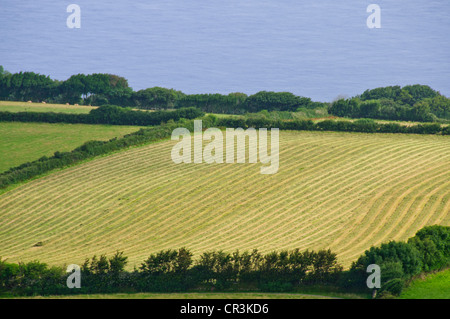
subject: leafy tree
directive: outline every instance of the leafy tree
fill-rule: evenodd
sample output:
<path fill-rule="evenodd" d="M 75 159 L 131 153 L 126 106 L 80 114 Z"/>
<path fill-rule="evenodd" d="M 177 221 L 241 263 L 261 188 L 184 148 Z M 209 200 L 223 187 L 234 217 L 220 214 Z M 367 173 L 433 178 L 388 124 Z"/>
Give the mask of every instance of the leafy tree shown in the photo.
<path fill-rule="evenodd" d="M 359 117 L 368 118 L 377 118 L 379 117 L 379 113 L 381 106 L 379 101 L 369 100 L 371 101 L 366 101 L 361 103 L 359 106 Z"/>
<path fill-rule="evenodd" d="M 177 100 L 185 95 L 180 91 L 176 91 L 172 89 L 168 89 L 159 87 L 154 87 L 143 90 L 138 91 L 133 94 L 133 99 L 135 103 L 139 108 L 148 109 L 163 109 L 174 108 L 175 104 Z"/>
<path fill-rule="evenodd" d="M 372 247 L 363 254 L 357 261 L 352 264 L 352 269 L 360 269 L 365 270 L 371 264 L 376 264 L 381 267 L 385 262 L 394 263 L 398 262 L 402 265 L 403 271 L 405 277 L 410 277 L 419 273 L 422 268 L 422 263 L 419 251 L 414 246 L 407 243 L 391 241 L 391 242 L 382 244 L 380 247 Z"/>
<path fill-rule="evenodd" d="M 397 100 L 399 96 L 401 91 L 401 87 L 399 86 L 389 86 L 387 87 L 382 87 L 364 91 L 364 92 L 360 97 L 362 101 L 370 100 L 387 99 Z"/>
<path fill-rule="evenodd" d="M 117 251 L 114 256 L 112 256 L 109 260 L 109 271 L 116 274 L 124 271 L 125 267 L 128 262 L 127 259 L 129 258 L 125 256 L 123 256 L 123 252 L 121 252 Z"/>
<path fill-rule="evenodd" d="M 438 118 L 449 119 L 450 119 L 450 99 L 445 97 L 446 96 L 439 95 L 432 98 L 427 98 L 422 101 L 428 103 L 430 110 L 430 112 L 437 116 Z"/>
<path fill-rule="evenodd" d="M 414 85 L 408 85 L 403 87 L 401 91 L 406 91 L 411 97 L 411 102 L 407 104 L 413 104 L 419 101 L 429 98 L 433 98 L 439 95 L 439 93 L 434 90 L 430 87 L 426 85 L 421 85 L 418 84 Z"/>
<path fill-rule="evenodd" d="M 262 110 L 275 111 L 295 111 L 301 107 L 308 107 L 311 103 L 311 99 L 297 96 L 291 93 L 287 92 L 272 92 L 262 91 L 248 97 L 245 102 L 245 107 L 248 112 L 258 112 Z"/>
<path fill-rule="evenodd" d="M 429 271 L 442 269 L 450 264 L 450 227 L 434 225 L 432 226 L 428 226 L 418 231 L 416 235 L 408 240 L 408 243 L 412 245 L 420 252 L 423 263 L 423 271 Z"/>
<path fill-rule="evenodd" d="M 359 106 L 358 99 L 341 99 L 332 103 L 329 109 L 329 113 L 340 117 L 354 117 L 359 115 Z"/>

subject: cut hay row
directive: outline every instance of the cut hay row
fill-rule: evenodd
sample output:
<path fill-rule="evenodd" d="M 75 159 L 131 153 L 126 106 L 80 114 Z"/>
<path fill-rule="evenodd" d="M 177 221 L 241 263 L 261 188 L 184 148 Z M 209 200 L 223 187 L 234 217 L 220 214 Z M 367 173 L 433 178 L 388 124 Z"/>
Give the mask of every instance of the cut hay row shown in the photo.
<path fill-rule="evenodd" d="M 275 250 L 299 248 L 303 250 L 329 248 L 338 253 L 339 259 L 346 267 L 369 247 L 390 240 L 404 240 L 412 236 L 423 226 L 433 224 L 450 225 L 449 209 L 450 201 L 450 139 L 445 136 L 340 133 L 336 132 L 291 132 L 281 131 L 280 136 L 280 168 L 275 175 L 260 175 L 260 164 L 174 164 L 169 155 L 175 142 L 166 141 L 120 152 L 56 172 L 23 185 L 0 196 L 0 256 L 11 261 L 39 260 L 51 264 L 82 263 L 86 257 L 123 251 L 130 258 L 130 267 L 140 264 L 149 254 L 163 249 L 187 247 L 196 254 L 213 249 L 222 249 L 228 251 L 258 249 L 263 252 Z M 38 242 L 44 243 L 39 247 L 33 247 Z"/>

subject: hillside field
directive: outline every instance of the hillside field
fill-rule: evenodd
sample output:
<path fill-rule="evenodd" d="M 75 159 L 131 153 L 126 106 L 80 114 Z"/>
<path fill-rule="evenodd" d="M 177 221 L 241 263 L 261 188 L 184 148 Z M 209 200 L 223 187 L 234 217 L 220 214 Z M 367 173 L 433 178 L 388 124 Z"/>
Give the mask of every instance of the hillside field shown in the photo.
<path fill-rule="evenodd" d="M 51 156 L 57 151 L 70 151 L 87 141 L 92 140 L 107 140 L 137 131 L 141 127 L 133 126 L 101 125 L 71 124 L 28 123 L 10 122 L 0 122 L 0 172 L 27 162 L 36 160 L 43 156 Z"/>
<path fill-rule="evenodd" d="M 390 240 L 405 240 L 425 225 L 450 225 L 450 144 L 447 136 L 390 134 L 369 134 L 326 132 L 298 132 L 280 131 L 280 168 L 275 175 L 260 175 L 260 164 L 174 164 L 170 156 L 174 141 L 165 141 L 127 150 L 71 167 L 32 181 L 0 195 L 0 256 L 12 262 L 36 260 L 57 265 L 83 262 L 86 257 L 103 254 L 110 255 L 119 250 L 129 257 L 129 267 L 137 266 L 152 253 L 163 249 L 187 247 L 197 255 L 207 250 L 222 249 L 226 251 L 258 249 L 263 252 L 284 249 L 312 249 L 331 248 L 346 267 L 368 248 Z"/>
<path fill-rule="evenodd" d="M 61 104 L 39 103 L 17 102 L 13 101 L 0 101 L 0 112 L 44 112 L 67 113 L 77 113 L 75 114 L 89 113 L 91 110 L 97 108 L 95 107 L 80 105 L 69 105 Z"/>

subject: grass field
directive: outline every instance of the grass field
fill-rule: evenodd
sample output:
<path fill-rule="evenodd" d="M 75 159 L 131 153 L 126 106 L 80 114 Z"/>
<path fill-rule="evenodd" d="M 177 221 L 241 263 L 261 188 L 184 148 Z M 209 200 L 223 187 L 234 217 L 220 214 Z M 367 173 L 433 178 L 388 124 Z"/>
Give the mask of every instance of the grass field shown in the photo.
<path fill-rule="evenodd" d="M 76 106 L 74 105 L 39 103 L 18 102 L 8 101 L 0 101 L 0 111 L 17 112 L 44 112 L 67 113 L 88 113 L 96 107 L 86 106 L 80 105 Z"/>
<path fill-rule="evenodd" d="M 445 136 L 390 134 L 367 134 L 328 132 L 293 132 L 281 131 L 280 136 L 280 168 L 275 175 L 260 175 L 260 164 L 173 164 L 170 155 L 174 141 L 165 141 L 117 153 L 62 170 L 20 186 L 0 196 L 0 255 L 12 262 L 36 260 L 58 265 L 83 262 L 85 258 L 105 253 L 110 255 L 119 250 L 129 257 L 129 268 L 140 264 L 149 254 L 163 249 L 187 247 L 197 254 L 208 250 L 221 249 L 228 251 L 258 249 L 263 252 L 284 249 L 313 249 L 330 248 L 338 254 L 339 261 L 347 266 L 369 247 L 390 240 L 406 240 L 422 227 L 433 224 L 450 225 L 450 139 Z M 39 247 L 33 246 L 38 242 L 44 243 Z"/>
<path fill-rule="evenodd" d="M 338 295 L 338 297 L 307 294 L 293 293 L 255 293 L 249 292 L 247 293 L 136 293 L 128 294 L 124 293 L 112 294 L 94 294 L 82 295 L 62 296 L 64 295 L 48 296 L 22 297 L 14 297 L 12 298 L 25 299 L 190 299 L 188 300 L 197 299 L 323 299 L 346 298 L 360 298 L 359 296 L 351 295 Z M 9 298 L 6 296 L 2 298 Z"/>
<path fill-rule="evenodd" d="M 402 299 L 450 299 L 450 269 L 426 276 L 425 278 L 419 279 L 414 280 L 410 285 L 410 286 L 403 291 L 400 297 Z"/>
<path fill-rule="evenodd" d="M 51 156 L 56 151 L 70 151 L 89 140 L 108 140 L 114 137 L 118 137 L 139 130 L 140 127 L 130 126 L 96 125 L 72 124 L 25 123 L 13 122 L 0 122 L 0 172 L 29 161 L 36 160 L 43 156 Z"/>

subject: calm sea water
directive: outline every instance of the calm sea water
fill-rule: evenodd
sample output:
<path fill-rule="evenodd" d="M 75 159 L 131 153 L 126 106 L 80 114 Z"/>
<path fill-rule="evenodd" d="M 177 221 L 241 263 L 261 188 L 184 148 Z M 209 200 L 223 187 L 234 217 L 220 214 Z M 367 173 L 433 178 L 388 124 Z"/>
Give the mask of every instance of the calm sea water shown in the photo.
<path fill-rule="evenodd" d="M 11 72 L 32 71 L 48 75 L 55 79 L 64 80 L 73 74 L 106 72 L 125 76 L 134 90 L 157 86 L 177 89 L 187 93 L 219 93 L 242 92 L 250 94 L 263 90 L 288 91 L 322 101 L 329 101 L 340 95 L 352 96 L 361 93 L 366 89 L 390 85 L 427 84 L 450 97 L 450 0 L 348 0 L 344 1 L 328 0 L 156 0 L 150 1 L 62 0 L 0 0 L 0 64 Z M 366 26 L 367 6 L 373 2 L 381 6 L 381 29 L 370 29 Z M 66 27 L 67 7 L 71 2 L 81 6 L 81 29 L 70 29 Z"/>

